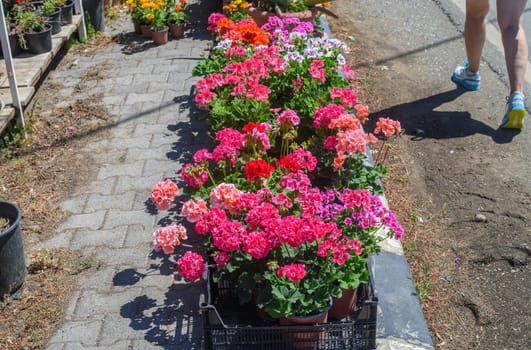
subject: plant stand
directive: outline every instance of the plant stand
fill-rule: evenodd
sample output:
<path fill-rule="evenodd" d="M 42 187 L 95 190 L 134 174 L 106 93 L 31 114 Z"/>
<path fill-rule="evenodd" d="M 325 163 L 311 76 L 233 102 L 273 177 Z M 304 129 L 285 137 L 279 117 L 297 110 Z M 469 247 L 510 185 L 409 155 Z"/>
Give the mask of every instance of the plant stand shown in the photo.
<path fill-rule="evenodd" d="M 353 313 L 341 320 L 305 325 L 284 326 L 279 324 L 277 320 L 265 320 L 258 317 L 255 306 L 252 302 L 240 307 L 235 292 L 231 287 L 229 282 L 224 280 L 214 283 L 208 275 L 206 300 L 200 303 L 200 308 L 203 318 L 205 346 L 206 350 L 246 350 L 250 349 L 273 350 L 283 349 L 314 350 L 367 350 L 376 348 L 376 324 L 378 300 L 372 282 L 359 286 L 357 292 L 357 305 Z M 315 337 L 315 333 L 319 333 L 319 337 Z"/>

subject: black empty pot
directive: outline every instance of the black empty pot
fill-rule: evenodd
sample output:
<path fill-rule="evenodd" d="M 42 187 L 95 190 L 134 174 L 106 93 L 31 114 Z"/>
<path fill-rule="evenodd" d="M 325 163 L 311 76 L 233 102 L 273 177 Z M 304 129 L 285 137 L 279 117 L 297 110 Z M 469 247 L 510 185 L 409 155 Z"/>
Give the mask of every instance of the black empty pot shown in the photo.
<path fill-rule="evenodd" d="M 9 222 L 9 227 L 5 230 L 0 232 L 0 296 L 13 293 L 23 284 L 26 274 L 26 270 L 23 245 L 22 232 L 20 223 L 21 217 L 21 211 L 15 204 L 0 200 L 0 218 L 6 218 Z"/>
<path fill-rule="evenodd" d="M 66 5 L 61 6 L 61 24 L 63 25 L 67 25 L 72 23 L 73 21 L 73 8 L 74 4 L 73 1 L 68 1 L 64 4 Z"/>

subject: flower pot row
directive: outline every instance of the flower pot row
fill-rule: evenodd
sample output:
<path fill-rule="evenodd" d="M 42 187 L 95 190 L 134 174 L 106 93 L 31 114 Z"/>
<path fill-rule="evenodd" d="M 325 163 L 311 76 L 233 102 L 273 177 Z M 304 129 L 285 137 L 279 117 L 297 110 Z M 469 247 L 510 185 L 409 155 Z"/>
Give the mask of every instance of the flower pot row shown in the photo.
<path fill-rule="evenodd" d="M 169 23 L 167 27 L 161 30 L 155 31 L 147 24 L 142 24 L 135 21 L 134 26 L 135 33 L 140 34 L 147 39 L 152 39 L 154 43 L 159 45 L 164 44 L 168 42 L 170 36 L 175 39 L 180 39 L 184 37 L 184 32 L 185 28 L 184 24 L 175 24 Z"/>
<path fill-rule="evenodd" d="M 7 9 L 7 19 L 9 23 L 10 31 L 9 39 L 10 39 L 11 54 L 14 56 L 26 50 L 34 54 L 38 54 L 51 51 L 52 47 L 52 35 L 61 32 L 61 26 L 71 24 L 73 19 L 73 0 L 48 0 L 41 2 L 30 2 L 26 0 L 21 2 L 12 4 Z"/>
<path fill-rule="evenodd" d="M 126 4 L 133 23 L 135 33 L 142 34 L 143 37 L 153 39 L 155 44 L 165 44 L 168 40 L 168 34 L 177 39 L 182 38 L 184 34 L 184 27 L 188 19 L 188 12 L 186 0 L 170 0 L 166 2 L 151 0 L 127 0 Z"/>
<path fill-rule="evenodd" d="M 237 298 L 236 302 L 227 304 L 252 305 L 250 316 L 264 315 L 265 320 L 281 328 L 291 318 L 311 320 L 315 314 L 322 317 L 318 327 L 329 324 L 328 315 L 338 318 L 349 317 L 353 311 L 348 306 L 357 304 L 352 299 L 337 309 L 341 299 L 369 281 L 366 259 L 379 251 L 379 242 L 386 237 L 400 238 L 403 231 L 394 213 L 386 207 L 378 195 L 381 191 L 378 178 L 386 175 L 385 166 L 368 162 L 367 145 L 386 142 L 401 127 L 393 121 L 383 118 L 376 122 L 375 134 L 366 132 L 362 127 L 368 116 L 367 107 L 358 103 L 356 94 L 348 85 L 353 73 L 345 58 L 348 47 L 338 40 L 316 37 L 312 23 L 292 17 L 284 18 L 270 17 L 261 28 L 251 19 L 233 20 L 223 14 L 211 14 L 208 23 L 217 40 L 210 56 L 199 62 L 192 72 L 202 78 L 196 84 L 195 102 L 207 112 L 214 147 L 198 150 L 180 172 L 184 194 L 189 196 L 180 209 L 181 216 L 193 225 L 193 232 L 202 237 L 213 282 L 226 281 Z M 154 248 L 169 254 L 187 237 L 187 228 L 180 224 L 160 227 L 153 235 Z M 204 256 L 189 250 L 177 260 L 178 272 L 183 278 L 194 281 L 201 277 L 206 268 Z M 171 179 L 155 184 L 151 196 L 152 203 L 161 211 L 170 209 L 181 190 Z M 287 331 L 258 328 L 254 332 L 263 332 L 276 339 Z M 212 311 L 225 304 L 214 297 L 204 308 Z M 291 347 L 308 348 L 305 340 L 290 339 Z M 338 338 L 327 332 L 325 338 L 335 342 Z M 216 342 L 214 349 L 224 348 Z"/>

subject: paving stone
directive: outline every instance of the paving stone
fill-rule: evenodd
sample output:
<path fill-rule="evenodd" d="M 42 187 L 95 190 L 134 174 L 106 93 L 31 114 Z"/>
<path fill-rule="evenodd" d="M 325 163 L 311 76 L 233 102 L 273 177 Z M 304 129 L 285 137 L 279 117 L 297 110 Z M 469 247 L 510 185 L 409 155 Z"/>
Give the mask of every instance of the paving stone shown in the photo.
<path fill-rule="evenodd" d="M 163 145 L 156 148 L 151 147 L 147 148 L 132 148 L 128 149 L 125 159 L 126 162 L 131 162 L 141 160 L 146 160 L 150 159 L 159 160 L 169 160 L 166 154 L 168 151 L 167 145 Z"/>
<path fill-rule="evenodd" d="M 96 271 L 92 272 L 86 272 L 83 276 L 80 281 L 80 285 L 82 285 L 84 290 L 90 289 L 102 293 L 114 292 L 115 290 L 113 289 L 114 285 L 113 281 L 116 271 L 116 266 L 100 266 Z"/>
<path fill-rule="evenodd" d="M 190 78 L 190 74 L 189 73 L 177 72 L 170 72 L 169 74 L 168 81 L 171 82 L 175 82 L 175 84 L 178 84 L 180 90 L 187 92 L 189 91 L 189 87 L 186 86 L 185 82 Z"/>
<path fill-rule="evenodd" d="M 104 209 L 115 209 L 130 210 L 132 207 L 132 203 L 135 196 L 134 192 L 125 192 L 120 194 L 105 195 L 99 194 L 90 194 L 88 197 L 85 208 L 85 212 L 87 213 Z"/>
<path fill-rule="evenodd" d="M 130 350 L 158 350 L 162 349 L 173 350 L 188 350 L 190 349 L 182 348 L 171 348 L 163 345 L 156 342 L 152 342 L 145 340 L 134 340 L 131 342 L 131 346 Z"/>
<path fill-rule="evenodd" d="M 139 268 L 144 266 L 146 262 L 147 256 L 152 249 L 150 241 L 146 241 L 145 247 L 137 246 L 133 248 L 127 248 L 115 249 L 104 247 L 97 250 L 96 254 L 96 258 L 101 261 L 104 266 L 125 264 L 134 266 Z"/>
<path fill-rule="evenodd" d="M 95 290 L 84 290 L 82 292 L 76 308 L 75 315 L 80 318 L 85 317 L 92 317 L 98 314 L 102 319 L 104 315 L 111 314 L 120 314 L 122 308 L 141 294 L 141 288 L 129 288 L 126 290 L 115 293 L 102 293 Z"/>
<path fill-rule="evenodd" d="M 56 344 L 52 344 L 46 347 L 45 350 L 64 350 L 64 344 L 60 343 L 54 343 Z"/>
<path fill-rule="evenodd" d="M 111 89 L 117 86 L 122 88 L 126 86 L 131 85 L 133 79 L 132 75 L 122 75 L 120 76 L 116 76 L 109 78 L 101 80 L 100 80 L 99 84 L 100 84 L 102 88 Z M 106 90 L 109 91 L 111 90 Z"/>
<path fill-rule="evenodd" d="M 159 291 L 160 289 L 161 297 L 174 283 L 175 279 L 173 274 L 169 275 L 161 275 L 160 271 L 154 270 L 150 270 L 152 271 L 146 272 L 145 277 L 141 278 L 135 285 L 137 287 L 147 287 L 156 286 Z M 176 264 L 172 263 L 170 264 L 173 266 Z"/>
<path fill-rule="evenodd" d="M 158 102 L 162 101 L 164 91 L 158 90 L 159 91 L 155 91 L 146 93 L 131 93 L 127 95 L 125 104 L 129 104 L 141 102 Z M 137 79 L 135 76 L 135 81 L 136 83 Z M 162 80 L 165 81 L 167 80 Z"/>
<path fill-rule="evenodd" d="M 153 208 L 153 205 L 150 199 L 151 193 L 151 189 L 146 189 L 142 191 L 137 191 L 135 194 L 135 198 L 133 202 L 133 205 L 132 210 L 141 210 L 147 212 Z M 152 184 L 154 186 L 156 182 Z"/>
<path fill-rule="evenodd" d="M 71 298 L 65 311 L 64 321 L 76 321 L 76 319 L 74 315 L 75 313 L 75 309 L 77 305 L 77 303 L 81 294 L 81 289 L 77 288 L 79 289 L 74 290 Z"/>
<path fill-rule="evenodd" d="M 54 235 L 48 240 L 41 243 L 42 248 L 52 249 L 65 248 L 70 246 L 73 235 L 75 230 L 62 230 Z"/>
<path fill-rule="evenodd" d="M 136 120 L 139 114 L 142 115 L 143 113 L 142 107 L 143 103 L 139 102 L 140 103 L 136 103 L 124 104 L 124 105 L 120 107 L 120 113 L 118 113 L 120 116 L 120 120 L 129 119 L 129 118 L 135 120 Z M 120 126 L 122 126 L 123 122 L 123 121 L 117 124 Z"/>
<path fill-rule="evenodd" d="M 110 146 L 115 149 L 126 150 L 133 147 L 148 148 L 153 137 L 153 135 L 146 134 L 139 137 L 115 138 L 110 142 Z"/>
<path fill-rule="evenodd" d="M 79 343 L 69 343 L 65 344 L 64 350 L 127 350 L 131 349 L 131 342 L 128 340 L 120 340 L 108 345 L 91 346 L 89 347 Z M 102 330 L 105 331 L 113 331 L 111 330 Z"/>
<path fill-rule="evenodd" d="M 163 173 L 175 171 L 179 168 L 179 164 L 175 162 L 167 160 L 160 160 L 148 159 L 146 161 L 146 165 L 142 174 L 144 176 L 150 176 Z"/>
<path fill-rule="evenodd" d="M 166 59 L 161 62 L 159 63 L 161 64 L 156 64 L 153 70 L 153 73 L 156 74 L 162 72 L 176 72 L 187 73 L 189 76 L 189 68 L 188 68 L 190 64 L 189 62 L 183 62 L 179 60 L 169 58 L 171 59 Z"/>
<path fill-rule="evenodd" d="M 131 225 L 127 228 L 125 237 L 124 246 L 126 248 L 133 248 L 139 246 L 145 245 L 147 242 L 151 242 L 153 233 L 155 229 L 148 231 L 139 225 Z"/>
<path fill-rule="evenodd" d="M 64 210 L 74 214 L 80 214 L 82 213 L 85 206 L 86 200 L 88 196 L 87 194 L 81 194 L 72 197 L 68 199 L 61 202 L 59 206 Z"/>
<path fill-rule="evenodd" d="M 144 165 L 144 161 L 138 161 L 138 162 L 122 164 L 106 164 L 101 167 L 96 180 L 102 180 L 109 177 L 116 176 L 140 176 L 142 172 Z"/>
<path fill-rule="evenodd" d="M 146 211 L 142 210 L 130 210 L 132 211 L 116 210 L 113 209 L 108 211 L 103 227 L 105 229 L 109 229 L 121 226 L 131 225 L 135 224 L 142 225 L 145 229 L 150 230 L 154 227 L 154 218 L 149 215 Z"/>
<path fill-rule="evenodd" d="M 156 182 L 163 180 L 163 174 L 153 175 L 154 176 L 145 177 L 121 176 L 117 178 L 117 184 L 115 189 L 115 193 L 121 193 L 126 191 L 139 190 L 144 190 L 148 189 L 151 190 Z"/>
<path fill-rule="evenodd" d="M 99 228 L 103 223 L 106 212 L 105 210 L 101 210 L 92 213 L 84 214 L 80 214 L 72 215 L 66 219 L 66 221 L 59 226 L 59 231 L 70 229 L 79 228 L 83 228 L 87 227 L 94 230 Z"/>
<path fill-rule="evenodd" d="M 126 236 L 127 226 L 121 226 L 108 230 L 90 230 L 82 228 L 78 229 L 73 235 L 71 242 L 72 249 L 80 249 L 88 247 L 94 247 L 103 246 L 115 248 L 119 248 L 123 247 Z"/>
<path fill-rule="evenodd" d="M 125 149 L 118 149 L 118 147 L 112 147 L 115 148 L 105 152 L 96 152 L 91 154 L 92 159 L 93 157 L 94 162 L 101 164 L 110 163 L 122 163 L 125 156 L 127 150 Z"/>
<path fill-rule="evenodd" d="M 191 49 L 190 47 L 186 47 L 186 45 L 179 43 L 178 50 L 178 52 L 177 52 L 173 50 L 162 50 L 158 52 L 157 53 L 156 57 L 159 58 L 168 58 L 168 57 L 176 59 L 189 59 L 190 57 Z"/>
<path fill-rule="evenodd" d="M 78 189 L 78 192 L 85 194 L 98 193 L 104 195 L 110 194 L 114 193 L 114 189 L 115 189 L 118 178 L 116 177 L 110 177 L 105 179 L 97 181 L 93 181 L 82 188 Z"/>
<path fill-rule="evenodd" d="M 148 123 L 138 123 L 135 129 L 133 135 L 136 139 L 137 137 L 156 136 L 161 134 L 170 136 L 175 132 L 170 131 L 167 124 L 159 124 L 151 121 Z"/>
<path fill-rule="evenodd" d="M 157 147 L 165 146 L 169 148 L 167 149 L 171 149 L 171 146 L 175 143 L 181 139 L 176 136 L 177 135 L 171 134 L 173 135 L 158 135 L 158 137 L 155 137 L 151 140 L 150 147 L 154 147 L 159 148 Z M 191 135 L 189 135 L 190 139 Z"/>
<path fill-rule="evenodd" d="M 124 100 L 123 96 L 119 95 L 107 95 L 103 97 L 102 100 L 105 105 L 118 105 L 116 106 L 122 105 Z"/>
<path fill-rule="evenodd" d="M 160 114 L 157 119 L 157 123 L 162 124 L 174 124 L 179 118 L 179 113 L 165 112 L 164 113 L 160 113 Z"/>
<path fill-rule="evenodd" d="M 116 341 L 116 335 L 119 334 L 121 339 L 136 340 L 143 340 L 147 335 L 147 328 L 148 324 L 144 321 L 147 320 L 141 312 L 137 314 L 134 314 L 132 319 L 125 316 L 121 316 L 120 314 L 110 314 L 106 316 L 103 325 L 102 331 L 100 335 L 100 345 L 105 345 L 109 346 L 113 345 L 112 348 L 115 349 L 114 345 Z M 125 314 L 123 310 L 121 314 Z"/>
<path fill-rule="evenodd" d="M 84 321 L 67 321 L 56 333 L 50 340 L 50 344 L 56 343 L 77 342 L 88 346 L 92 346 L 96 345 L 97 340 L 103 321 L 102 317 L 99 319 L 95 319 Z"/>
<path fill-rule="evenodd" d="M 86 143 L 83 147 L 82 152 L 90 152 L 101 151 L 101 150 L 106 148 L 110 142 L 110 140 L 104 139 L 100 140 L 99 140 Z"/>

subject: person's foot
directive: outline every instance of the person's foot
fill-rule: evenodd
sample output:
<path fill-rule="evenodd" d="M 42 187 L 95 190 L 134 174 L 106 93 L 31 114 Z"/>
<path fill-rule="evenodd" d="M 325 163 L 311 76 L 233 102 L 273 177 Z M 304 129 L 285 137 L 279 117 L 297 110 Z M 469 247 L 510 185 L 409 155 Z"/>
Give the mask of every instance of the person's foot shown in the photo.
<path fill-rule="evenodd" d="M 515 91 L 507 98 L 506 111 L 501 124 L 499 128 L 512 129 L 519 129 L 523 128 L 524 124 L 524 120 L 526 113 L 524 102 L 524 97 L 521 92 Z"/>
<path fill-rule="evenodd" d="M 468 69 L 469 65 L 467 60 L 464 61 L 464 66 L 458 66 L 454 71 L 452 75 L 451 80 L 455 83 L 465 88 L 465 89 L 474 91 L 480 89 L 480 80 L 481 80 L 479 72 L 473 73 L 469 72 Z"/>

